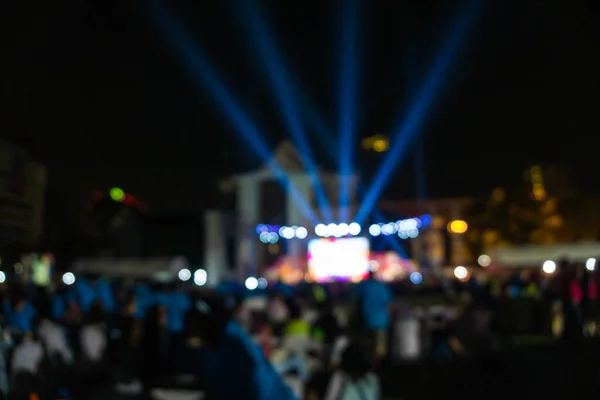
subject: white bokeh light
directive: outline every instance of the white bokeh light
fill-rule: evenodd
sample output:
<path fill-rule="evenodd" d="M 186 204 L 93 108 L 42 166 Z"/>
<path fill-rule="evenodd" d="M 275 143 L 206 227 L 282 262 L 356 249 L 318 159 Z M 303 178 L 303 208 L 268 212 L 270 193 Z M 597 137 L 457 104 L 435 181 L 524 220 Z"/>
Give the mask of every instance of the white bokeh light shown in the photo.
<path fill-rule="evenodd" d="M 6 280 L 6 274 L 2 271 L 0 271 L 0 283 L 4 283 Z"/>
<path fill-rule="evenodd" d="M 322 237 L 327 235 L 327 226 L 323 224 L 318 224 L 315 228 L 315 234 L 318 236 Z"/>
<path fill-rule="evenodd" d="M 454 274 L 456 278 L 461 279 L 461 280 L 466 278 L 468 274 L 468 273 L 467 269 L 463 266 L 457 266 L 454 270 Z"/>
<path fill-rule="evenodd" d="M 548 260 L 543 263 L 542 268 L 543 272 L 547 274 L 551 274 L 555 272 L 556 270 L 556 264 L 555 262 L 551 260 Z"/>
<path fill-rule="evenodd" d="M 293 228 L 291 227 L 284 227 L 282 230 L 281 236 L 285 238 L 286 239 L 291 239 L 294 237 L 295 233 Z"/>
<path fill-rule="evenodd" d="M 360 234 L 361 230 L 361 225 L 355 222 L 354 222 L 350 224 L 349 225 L 349 233 L 356 236 L 356 235 Z"/>
<path fill-rule="evenodd" d="M 295 232 L 295 236 L 300 239 L 304 239 L 308 236 L 308 232 L 306 228 L 302 227 L 298 227 Z"/>
<path fill-rule="evenodd" d="M 190 270 L 188 269 L 181 269 L 178 273 L 178 278 L 182 281 L 188 281 L 190 280 L 192 275 Z"/>
<path fill-rule="evenodd" d="M 490 256 L 486 254 L 483 254 L 478 257 L 478 264 L 482 267 L 488 267 L 491 263 L 491 258 Z"/>
<path fill-rule="evenodd" d="M 69 272 L 68 272 L 64 274 L 63 273 L 62 280 L 65 285 L 71 285 L 75 283 L 76 279 L 73 273 Z"/>
<path fill-rule="evenodd" d="M 382 226 L 381 231 L 384 235 L 388 236 L 396 232 L 397 231 L 396 226 L 394 223 L 389 223 Z"/>
<path fill-rule="evenodd" d="M 199 286 L 202 286 L 206 284 L 207 280 L 207 273 L 204 269 L 199 269 L 194 272 L 194 283 Z"/>
<path fill-rule="evenodd" d="M 257 283 L 258 290 L 259 289 L 266 289 L 268 285 L 268 283 L 267 279 L 260 277 L 262 278 L 258 278 Z"/>
<path fill-rule="evenodd" d="M 596 259 L 594 258 L 589 258 L 586 262 L 586 269 L 589 271 L 594 271 L 595 269 L 596 263 Z"/>
<path fill-rule="evenodd" d="M 258 281 L 257 279 L 253 277 L 250 277 L 246 279 L 245 283 L 245 287 L 249 290 L 254 290 L 258 288 Z"/>
<path fill-rule="evenodd" d="M 369 227 L 369 233 L 373 236 L 378 236 L 380 235 L 382 230 L 380 226 L 376 224 L 374 224 Z"/>

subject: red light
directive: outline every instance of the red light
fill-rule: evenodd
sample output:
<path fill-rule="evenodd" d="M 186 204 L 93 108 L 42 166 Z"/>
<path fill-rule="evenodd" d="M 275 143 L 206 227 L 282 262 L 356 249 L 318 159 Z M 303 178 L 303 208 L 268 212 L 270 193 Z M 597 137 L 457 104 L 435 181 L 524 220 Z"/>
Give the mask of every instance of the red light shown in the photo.
<path fill-rule="evenodd" d="M 102 192 L 100 191 L 94 191 L 92 194 L 92 200 L 96 202 L 102 200 L 102 199 L 104 196 Z"/>
<path fill-rule="evenodd" d="M 125 194 L 123 201 L 124 204 L 127 205 L 131 206 L 135 204 L 136 202 L 135 198 L 131 195 L 129 194 Z"/>

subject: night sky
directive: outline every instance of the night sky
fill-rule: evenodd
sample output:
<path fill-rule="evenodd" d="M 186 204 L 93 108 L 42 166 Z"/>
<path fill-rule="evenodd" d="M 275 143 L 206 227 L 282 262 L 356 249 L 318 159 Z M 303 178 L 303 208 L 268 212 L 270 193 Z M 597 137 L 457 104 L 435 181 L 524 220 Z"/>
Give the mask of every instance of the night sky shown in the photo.
<path fill-rule="evenodd" d="M 200 212 L 203 206 L 215 204 L 215 182 L 221 177 L 252 167 L 261 162 L 242 145 L 228 122 L 174 56 L 144 12 L 144 2 L 157 0 L 68 0 L 44 1 L 19 0 L 4 5 L 0 23 L 3 29 L 0 131 L 7 136 L 28 137 L 49 169 L 52 188 L 75 203 L 92 190 L 120 186 L 144 200 L 157 212 Z M 600 14 L 592 1 L 527 0 L 488 0 L 447 75 L 447 80 L 423 127 L 428 196 L 479 195 L 498 185 L 518 181 L 521 169 L 534 161 L 567 166 L 576 184 L 585 190 L 594 190 L 598 177 L 599 127 L 597 112 L 600 89 Z M 362 2 L 360 59 L 359 136 L 389 133 L 411 100 L 410 96 L 429 68 L 462 2 L 454 0 L 380 0 Z M 295 78 L 333 130 L 337 122 L 340 12 L 343 1 L 296 1 L 264 0 L 259 4 Z M 273 144 L 286 135 L 266 78 L 239 17 L 239 0 L 173 1 L 162 1 L 175 11 Z M 411 161 L 408 157 L 392 183 L 391 195 L 406 197 L 414 196 Z M 377 157 L 359 157 L 372 170 Z M 313 134 L 314 151 L 321 156 L 320 143 Z"/>

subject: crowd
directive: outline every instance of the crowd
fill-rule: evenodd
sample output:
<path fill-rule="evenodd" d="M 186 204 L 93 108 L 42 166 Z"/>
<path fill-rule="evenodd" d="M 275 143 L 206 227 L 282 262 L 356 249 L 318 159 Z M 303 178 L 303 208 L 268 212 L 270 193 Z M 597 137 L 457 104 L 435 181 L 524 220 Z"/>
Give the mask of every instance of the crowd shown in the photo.
<path fill-rule="evenodd" d="M 2 284 L 2 333 L 0 337 L 0 396 L 13 399 L 70 399 L 107 398 L 107 389 L 145 396 L 169 377 L 192 376 L 208 399 L 346 399 L 367 400 L 380 398 L 380 390 L 377 372 L 391 354 L 390 347 L 404 333 L 396 331 L 391 320 L 399 320 L 403 309 L 396 301 L 403 284 L 387 285 L 373 276 L 352 287 L 346 309 L 340 313 L 334 287 L 313 284 L 294 288 L 280 283 L 270 286 L 263 297 L 248 298 L 238 284 L 223 284 L 211 291 L 191 292 L 180 283 L 160 284 L 139 281 L 129 285 L 116 285 L 99 276 L 79 277 L 71 286 L 56 284 L 51 291 L 21 283 Z M 476 355 L 489 344 L 485 339 L 503 323 L 503 303 L 514 298 L 534 299 L 551 311 L 540 322 L 541 329 L 552 320 L 560 320 L 559 336 L 571 341 L 583 337 L 585 321 L 595 319 L 597 295 L 595 275 L 580 266 L 563 263 L 551 278 L 527 272 L 513 274 L 501 280 L 474 278 L 444 286 L 443 292 L 459 304 L 456 319 L 436 315 L 420 333 L 428 336 L 430 354 L 436 357 Z"/>
<path fill-rule="evenodd" d="M 71 286 L 56 284 L 51 290 L 14 282 L 2 285 L 2 335 L 0 364 L 0 397 L 13 399 L 107 398 L 107 387 L 142 396 L 150 396 L 150 389 L 163 383 L 166 378 L 191 374 L 208 399 L 276 399 L 317 398 L 370 400 L 379 397 L 378 379 L 372 372 L 375 359 L 384 355 L 392 294 L 386 285 L 374 279 L 365 280 L 355 291 L 362 328 L 360 336 L 351 330 L 357 326 L 341 324 L 334 310 L 330 293 L 320 285 L 312 285 L 307 296 L 299 296 L 295 289 L 280 283 L 269 289 L 265 307 L 252 311 L 242 293 L 234 286 L 223 285 L 212 292 L 193 293 L 176 283 L 158 285 L 140 281 L 128 286 L 118 286 L 99 276 L 81 277 Z"/>

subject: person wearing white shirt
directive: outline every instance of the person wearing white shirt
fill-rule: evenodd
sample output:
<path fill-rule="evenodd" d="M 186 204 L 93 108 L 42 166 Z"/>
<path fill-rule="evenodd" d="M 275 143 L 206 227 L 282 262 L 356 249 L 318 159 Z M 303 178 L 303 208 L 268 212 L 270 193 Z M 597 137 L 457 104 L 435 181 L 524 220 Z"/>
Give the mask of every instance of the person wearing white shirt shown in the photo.
<path fill-rule="evenodd" d="M 25 337 L 23 340 L 14 350 L 12 358 L 11 369 L 13 375 L 21 373 L 36 375 L 38 372 L 44 357 L 44 350 L 41 342 L 29 337 Z"/>
<path fill-rule="evenodd" d="M 99 325 L 89 325 L 82 327 L 80 335 L 82 352 L 86 361 L 93 362 L 99 362 L 103 360 L 107 346 L 107 341 L 106 334 L 102 326 L 98 324 Z"/>
<path fill-rule="evenodd" d="M 339 367 L 334 373 L 329 382 L 325 395 L 324 400 L 380 400 L 380 387 L 378 377 L 370 369 L 369 363 L 363 351 L 357 345 L 349 344 L 343 354 Z"/>
<path fill-rule="evenodd" d="M 72 350 L 68 344 L 66 335 L 61 326 L 47 319 L 43 320 L 38 329 L 38 334 L 41 341 L 45 347 L 46 353 L 49 358 L 59 358 L 61 362 L 67 365 L 71 365 L 73 363 L 74 359 Z"/>
<path fill-rule="evenodd" d="M 107 335 L 104 329 L 102 307 L 97 304 L 88 312 L 85 318 L 85 324 L 81 329 L 79 335 L 80 346 L 84 362 L 93 364 L 97 364 L 104 360 L 105 352 L 108 346 Z"/>

